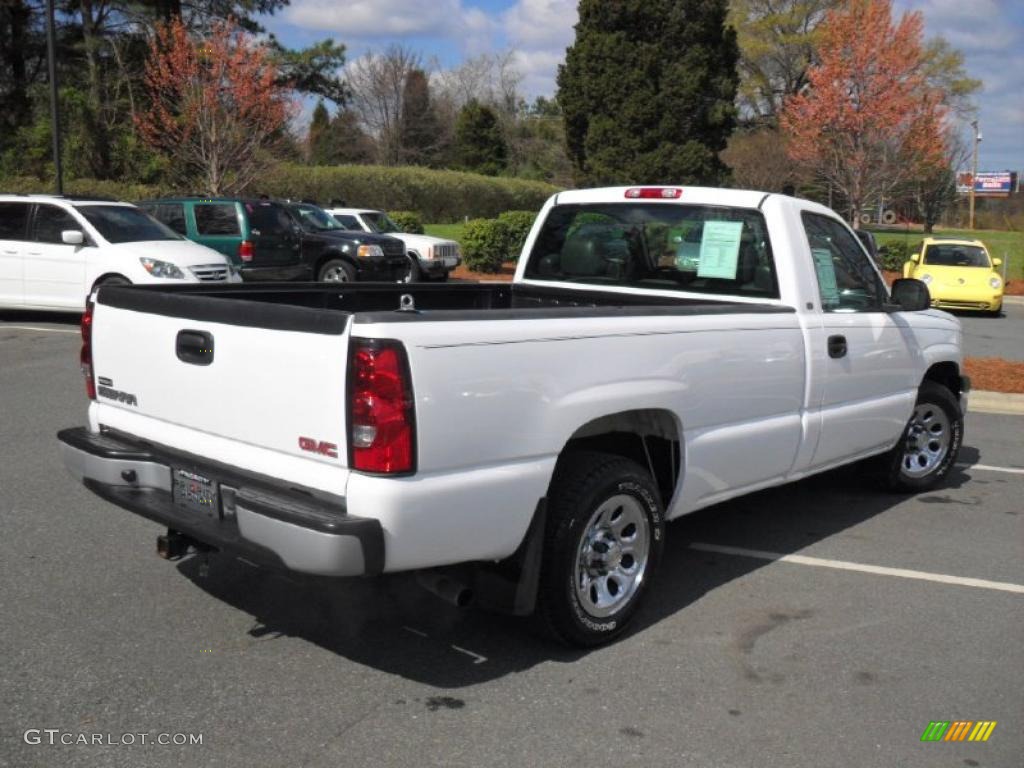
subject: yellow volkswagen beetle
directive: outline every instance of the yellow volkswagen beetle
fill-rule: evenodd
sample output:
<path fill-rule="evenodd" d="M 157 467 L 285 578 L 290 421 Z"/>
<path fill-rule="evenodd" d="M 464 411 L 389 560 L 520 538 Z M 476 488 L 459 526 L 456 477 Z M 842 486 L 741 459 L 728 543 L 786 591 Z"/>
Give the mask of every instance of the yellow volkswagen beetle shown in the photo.
<path fill-rule="evenodd" d="M 979 240 L 930 237 L 924 239 L 919 253 L 914 253 L 904 265 L 903 276 L 919 279 L 928 285 L 933 307 L 956 310 L 978 310 L 998 315 L 1002 309 L 1004 287 L 1002 278 L 996 270 L 1002 263 L 1000 259 L 992 259 L 983 243 Z"/>

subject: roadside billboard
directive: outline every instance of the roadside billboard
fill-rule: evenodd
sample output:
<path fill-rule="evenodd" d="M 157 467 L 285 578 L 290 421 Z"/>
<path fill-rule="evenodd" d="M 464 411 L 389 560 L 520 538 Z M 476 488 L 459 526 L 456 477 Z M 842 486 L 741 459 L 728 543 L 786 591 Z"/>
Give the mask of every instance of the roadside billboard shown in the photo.
<path fill-rule="evenodd" d="M 1012 193 L 1017 191 L 1017 173 L 1008 171 L 979 172 L 974 180 L 974 190 L 976 196 L 998 197 L 1007 197 Z"/>

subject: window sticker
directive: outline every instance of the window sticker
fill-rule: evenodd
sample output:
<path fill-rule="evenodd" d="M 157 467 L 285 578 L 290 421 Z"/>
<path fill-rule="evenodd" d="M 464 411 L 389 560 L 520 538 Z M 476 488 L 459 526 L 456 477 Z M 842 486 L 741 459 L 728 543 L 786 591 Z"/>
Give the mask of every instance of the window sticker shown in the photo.
<path fill-rule="evenodd" d="M 840 298 L 832 255 L 830 250 L 826 248 L 812 248 L 811 250 L 815 265 L 823 304 L 833 304 L 838 302 Z"/>
<path fill-rule="evenodd" d="M 731 280 L 737 279 L 738 261 L 743 222 L 709 220 L 704 223 L 701 243 L 697 276 L 704 278 L 719 278 Z"/>

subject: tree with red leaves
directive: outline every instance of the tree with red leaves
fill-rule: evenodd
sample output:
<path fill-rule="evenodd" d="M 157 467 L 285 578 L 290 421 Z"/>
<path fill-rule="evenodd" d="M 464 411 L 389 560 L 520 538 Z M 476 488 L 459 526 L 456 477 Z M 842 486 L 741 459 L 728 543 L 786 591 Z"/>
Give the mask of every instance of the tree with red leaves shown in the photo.
<path fill-rule="evenodd" d="M 206 38 L 195 40 L 178 18 L 157 27 L 144 74 L 152 105 L 136 119 L 139 130 L 147 144 L 169 155 L 174 171 L 183 179 L 200 181 L 210 195 L 236 194 L 252 182 L 268 164 L 268 151 L 279 141 L 293 112 L 289 89 L 278 81 L 280 74 L 267 49 L 231 21 L 216 22 Z"/>
<path fill-rule="evenodd" d="M 789 137 L 788 155 L 846 197 L 855 228 L 865 207 L 882 199 L 901 182 L 924 175 L 945 163 L 942 94 L 927 84 L 922 45 L 923 18 L 919 12 L 906 13 L 894 25 L 890 0 L 852 0 L 843 7 L 831 11 L 822 25 L 818 53 L 820 62 L 808 71 L 809 87 L 786 101 L 780 124 Z"/>

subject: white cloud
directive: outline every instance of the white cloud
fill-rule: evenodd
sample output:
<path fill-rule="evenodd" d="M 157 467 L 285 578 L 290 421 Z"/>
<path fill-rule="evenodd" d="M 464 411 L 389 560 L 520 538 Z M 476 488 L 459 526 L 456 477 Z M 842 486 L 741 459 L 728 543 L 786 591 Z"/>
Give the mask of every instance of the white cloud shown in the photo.
<path fill-rule="evenodd" d="M 573 0 L 518 0 L 513 6 L 503 13 L 502 17 L 506 34 L 510 41 L 525 48 L 552 51 L 559 49 L 564 53 L 564 49 L 574 40 L 574 28 L 578 18 L 577 3 Z"/>
<path fill-rule="evenodd" d="M 284 18 L 288 23 L 308 29 L 333 32 L 359 38 L 403 37 L 417 35 L 432 36 L 457 39 L 468 33 L 487 31 L 491 25 L 490 17 L 478 9 L 465 7 L 460 0 L 435 0 L 425 3 L 418 0 L 294 0 L 284 13 Z"/>

